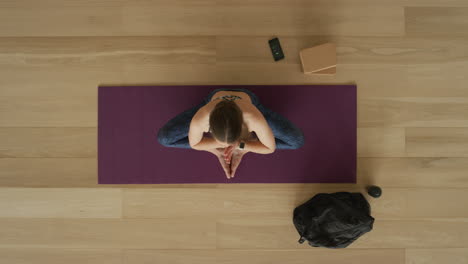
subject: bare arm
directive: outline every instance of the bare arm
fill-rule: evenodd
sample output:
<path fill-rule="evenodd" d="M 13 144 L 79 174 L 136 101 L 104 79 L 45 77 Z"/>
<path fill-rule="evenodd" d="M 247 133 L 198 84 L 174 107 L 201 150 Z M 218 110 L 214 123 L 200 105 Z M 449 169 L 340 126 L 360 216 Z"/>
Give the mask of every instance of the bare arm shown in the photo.
<path fill-rule="evenodd" d="M 199 143 L 193 146 L 191 146 L 193 149 L 205 151 L 212 152 L 212 150 L 219 148 L 224 148 L 224 146 L 220 144 L 213 138 L 203 137 L 201 141 L 199 141 Z"/>
<path fill-rule="evenodd" d="M 266 121 L 262 113 L 254 106 L 251 106 L 244 114 L 244 121 L 248 127 L 249 131 L 254 131 L 257 135 L 259 141 L 252 141 L 246 142 L 245 150 L 249 152 L 253 152 L 261 154 L 269 154 L 274 152 L 276 148 L 275 138 L 272 131 L 270 127 Z"/>
<path fill-rule="evenodd" d="M 260 141 L 246 141 L 245 144 L 244 150 L 248 152 L 251 152 L 261 154 L 270 154 L 274 152 L 274 149 L 271 149 L 267 147 Z"/>

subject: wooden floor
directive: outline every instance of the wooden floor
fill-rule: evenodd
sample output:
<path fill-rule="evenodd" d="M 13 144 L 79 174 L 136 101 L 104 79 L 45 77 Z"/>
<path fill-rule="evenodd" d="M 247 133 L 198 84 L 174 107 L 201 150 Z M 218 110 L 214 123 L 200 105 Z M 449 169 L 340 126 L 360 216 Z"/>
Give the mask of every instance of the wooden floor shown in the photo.
<path fill-rule="evenodd" d="M 42 0 L 2 0 L 0 4 L 0 262 L 11 264 L 106 264 L 181 263 L 200 264 L 348 263 L 371 264 L 467 264 L 468 258 L 468 0 L 238 0 L 228 1 L 206 0 Z M 338 84 L 355 82 L 358 86 L 358 185 L 281 185 L 192 185 L 98 186 L 96 169 L 97 85 L 105 84 Z M 297 243 L 298 236 L 291 222 L 292 209 L 316 193 L 345 190 L 360 191 L 367 184 L 378 184 L 384 188 L 383 198 L 370 200 L 376 220 L 374 230 L 345 250 L 312 249 Z M 301 72 L 298 53 L 299 49 L 332 40 L 338 47 L 338 74 L 334 77 L 305 76 Z M 274 63 L 266 41 L 273 36 L 280 37 L 287 59 Z"/>

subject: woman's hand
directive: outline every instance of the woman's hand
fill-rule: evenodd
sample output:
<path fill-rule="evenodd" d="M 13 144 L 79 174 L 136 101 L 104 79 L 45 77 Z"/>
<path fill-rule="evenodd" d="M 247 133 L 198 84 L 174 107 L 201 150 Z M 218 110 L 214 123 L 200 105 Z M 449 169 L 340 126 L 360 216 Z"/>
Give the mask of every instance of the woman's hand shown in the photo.
<path fill-rule="evenodd" d="M 232 154 L 230 166 L 230 178 L 232 178 L 234 177 L 238 167 L 239 166 L 243 156 L 248 152 L 248 151 L 237 149 L 232 152 Z"/>
<path fill-rule="evenodd" d="M 243 155 L 244 155 L 248 152 L 244 150 L 235 149 L 234 147 L 230 146 L 225 148 L 220 148 L 214 149 L 210 152 L 214 154 L 218 159 L 220 163 L 220 164 L 224 171 L 226 176 L 228 179 L 233 178 L 238 167 L 242 159 Z"/>
<path fill-rule="evenodd" d="M 235 152 L 235 146 L 238 144 L 235 144 L 231 145 L 225 148 L 224 151 L 223 155 L 225 160 L 227 164 L 230 164 L 231 162 L 232 157 L 234 150 Z"/>
<path fill-rule="evenodd" d="M 229 164 L 227 163 L 224 155 L 225 151 L 225 148 L 218 148 L 208 151 L 214 154 L 218 159 L 220 163 L 220 164 L 224 171 L 227 178 L 230 178 L 231 172 L 231 168 Z"/>
<path fill-rule="evenodd" d="M 227 178 L 229 179 L 231 177 L 231 173 L 232 173 L 230 164 L 227 164 L 223 156 L 224 155 L 217 155 L 219 161 L 221 165 L 221 166 L 223 169 Z"/>

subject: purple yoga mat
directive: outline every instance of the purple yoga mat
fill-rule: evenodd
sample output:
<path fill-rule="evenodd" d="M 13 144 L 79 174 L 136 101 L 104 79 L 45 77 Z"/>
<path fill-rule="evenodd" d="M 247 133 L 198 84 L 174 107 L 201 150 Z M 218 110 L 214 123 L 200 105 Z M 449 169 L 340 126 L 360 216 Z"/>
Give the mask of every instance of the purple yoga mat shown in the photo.
<path fill-rule="evenodd" d="M 99 87 L 98 126 L 98 176 L 100 184 L 158 184 L 181 183 L 356 183 L 356 85 L 293 85 L 271 86 L 222 86 L 168 86 L 134 87 Z M 156 141 L 157 132 L 166 122 L 181 112 L 201 102 L 210 91 L 219 88 L 247 88 L 254 92 L 259 98 L 262 104 L 286 117 L 303 130 L 305 137 L 305 145 L 299 150 L 276 150 L 273 154 L 265 155 L 249 153 L 244 156 L 234 179 L 227 180 L 217 158 L 211 153 L 187 149 L 165 148 Z"/>

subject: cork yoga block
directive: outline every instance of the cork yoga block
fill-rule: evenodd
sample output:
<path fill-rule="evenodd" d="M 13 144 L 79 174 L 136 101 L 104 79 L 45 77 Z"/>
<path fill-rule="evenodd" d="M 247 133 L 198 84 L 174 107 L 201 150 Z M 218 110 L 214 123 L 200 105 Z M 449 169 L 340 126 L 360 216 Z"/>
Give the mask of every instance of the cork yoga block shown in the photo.
<path fill-rule="evenodd" d="M 336 73 L 337 58 L 336 55 L 336 45 L 332 43 L 328 43 L 309 48 L 304 49 L 300 51 L 300 56 L 303 69 L 305 74 L 317 74 L 332 75 Z"/>

